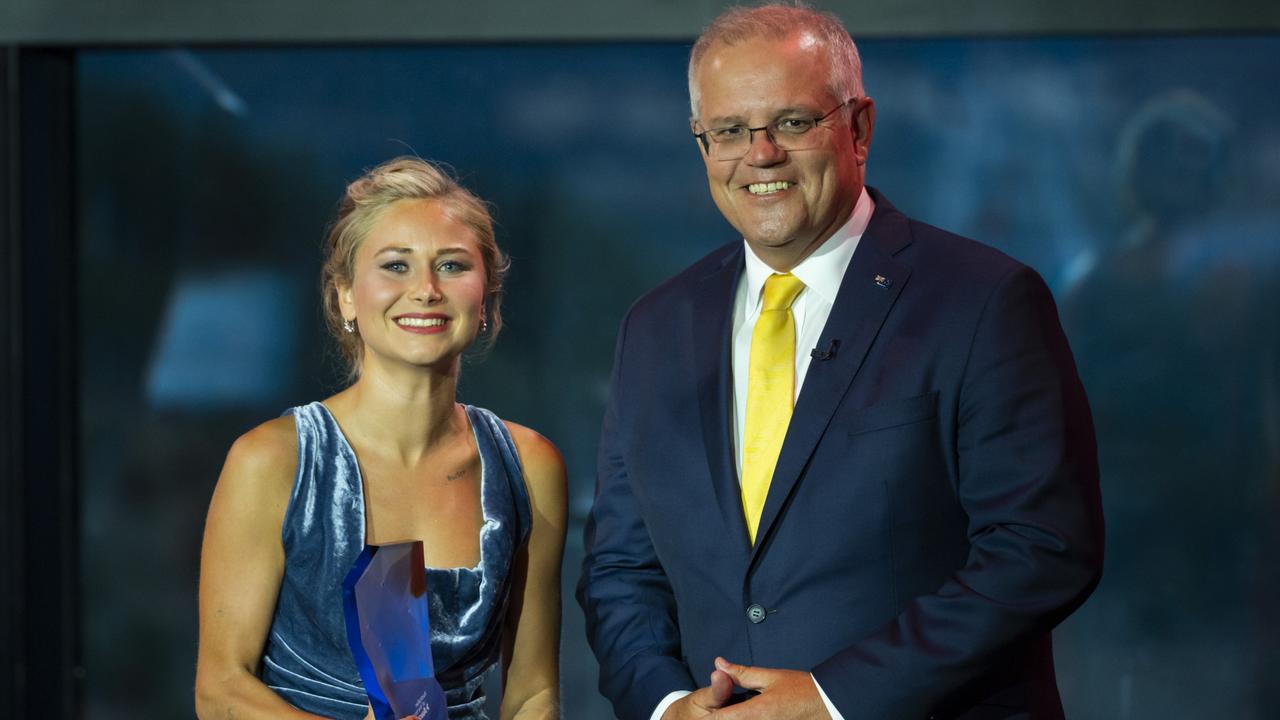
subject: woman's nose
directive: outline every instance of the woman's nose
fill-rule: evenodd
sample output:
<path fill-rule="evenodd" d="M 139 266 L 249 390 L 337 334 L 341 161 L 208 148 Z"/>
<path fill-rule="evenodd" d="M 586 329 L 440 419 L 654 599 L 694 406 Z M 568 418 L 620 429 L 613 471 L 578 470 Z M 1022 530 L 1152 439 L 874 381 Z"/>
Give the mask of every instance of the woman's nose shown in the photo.
<path fill-rule="evenodd" d="M 415 299 L 420 299 L 425 302 L 429 303 L 437 301 L 442 298 L 439 285 L 438 280 L 433 273 L 424 273 L 413 289 L 413 295 Z"/>

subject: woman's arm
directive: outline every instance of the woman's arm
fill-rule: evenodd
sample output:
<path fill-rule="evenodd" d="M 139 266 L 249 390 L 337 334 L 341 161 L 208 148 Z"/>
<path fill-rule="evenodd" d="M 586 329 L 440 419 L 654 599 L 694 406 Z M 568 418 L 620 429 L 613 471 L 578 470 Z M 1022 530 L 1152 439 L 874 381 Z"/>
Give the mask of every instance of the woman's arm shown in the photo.
<path fill-rule="evenodd" d="M 281 529 L 296 470 L 297 443 L 293 418 L 285 416 L 261 425 L 238 439 L 230 450 L 210 504 L 202 547 L 199 596 L 199 638 L 195 700 L 197 716 L 203 720 L 237 720 L 318 718 L 293 707 L 260 681 L 257 674 L 284 570 Z"/>
<path fill-rule="evenodd" d="M 502 720 L 541 720 L 559 718 L 559 649 L 561 610 L 560 596 L 561 568 L 566 528 L 566 477 L 563 459 L 554 445 L 537 433 L 518 425 L 508 423 L 521 458 L 532 507 L 532 529 L 527 545 L 519 554 L 513 567 L 513 582 L 504 640 L 503 695 L 500 714 Z"/>

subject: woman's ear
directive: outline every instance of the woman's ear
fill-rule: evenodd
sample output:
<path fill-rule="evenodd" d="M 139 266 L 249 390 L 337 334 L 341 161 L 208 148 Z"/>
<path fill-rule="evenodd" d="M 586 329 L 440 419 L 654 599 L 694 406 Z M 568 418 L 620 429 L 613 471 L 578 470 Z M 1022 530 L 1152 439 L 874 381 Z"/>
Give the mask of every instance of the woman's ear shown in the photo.
<path fill-rule="evenodd" d="M 335 287 L 337 295 L 339 309 L 343 319 L 347 321 L 353 321 L 356 316 L 353 291 L 351 285 L 347 284 L 337 283 Z"/>

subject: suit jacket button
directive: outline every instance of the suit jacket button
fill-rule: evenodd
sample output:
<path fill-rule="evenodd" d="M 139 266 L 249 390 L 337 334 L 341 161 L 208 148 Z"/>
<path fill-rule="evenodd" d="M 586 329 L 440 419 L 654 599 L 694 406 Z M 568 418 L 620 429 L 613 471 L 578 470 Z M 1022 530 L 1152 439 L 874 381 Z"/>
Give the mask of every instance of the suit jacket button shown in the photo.
<path fill-rule="evenodd" d="M 753 603 L 747 609 L 747 617 L 752 623 L 757 624 L 764 622 L 767 616 L 767 611 L 762 605 Z"/>

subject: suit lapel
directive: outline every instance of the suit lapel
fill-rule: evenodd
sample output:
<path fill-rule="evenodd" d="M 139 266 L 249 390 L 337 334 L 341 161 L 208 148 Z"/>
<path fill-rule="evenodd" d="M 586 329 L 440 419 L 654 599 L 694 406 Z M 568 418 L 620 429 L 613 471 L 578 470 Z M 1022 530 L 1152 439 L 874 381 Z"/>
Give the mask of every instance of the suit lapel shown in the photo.
<path fill-rule="evenodd" d="M 719 509 L 730 536 L 739 538 L 744 557 L 749 548 L 731 439 L 731 346 L 732 312 L 737 284 L 743 265 L 743 251 L 740 244 L 703 278 L 694 298 L 691 324 L 698 398 L 704 447 Z"/>
<path fill-rule="evenodd" d="M 910 275 L 910 268 L 894 259 L 893 255 L 911 242 L 906 219 L 876 192 L 872 194 L 878 206 L 847 268 L 834 304 L 820 338 L 818 348 L 829 348 L 838 340 L 838 347 L 831 358 L 811 360 L 778 460 L 763 510 L 752 555 L 753 562 L 767 542 L 770 531 L 863 362 L 882 325 Z"/>

